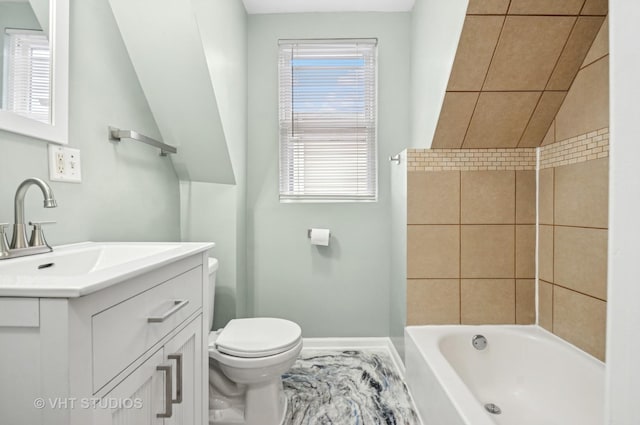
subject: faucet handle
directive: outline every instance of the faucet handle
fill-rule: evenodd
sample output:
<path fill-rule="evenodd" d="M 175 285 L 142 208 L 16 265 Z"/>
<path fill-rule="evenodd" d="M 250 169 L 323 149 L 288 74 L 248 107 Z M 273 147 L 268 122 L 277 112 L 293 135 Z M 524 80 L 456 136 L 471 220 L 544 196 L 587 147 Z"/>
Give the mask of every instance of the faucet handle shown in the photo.
<path fill-rule="evenodd" d="M 9 252 L 9 244 L 6 236 L 5 229 L 5 228 L 9 226 L 9 223 L 0 223 L 0 258 L 8 256 Z"/>
<path fill-rule="evenodd" d="M 54 221 L 41 221 L 37 222 L 33 221 L 29 221 L 29 225 L 33 226 L 33 230 L 30 237 L 29 246 L 33 247 L 44 246 L 49 246 L 46 240 L 42 231 L 42 226 L 57 223 Z"/>

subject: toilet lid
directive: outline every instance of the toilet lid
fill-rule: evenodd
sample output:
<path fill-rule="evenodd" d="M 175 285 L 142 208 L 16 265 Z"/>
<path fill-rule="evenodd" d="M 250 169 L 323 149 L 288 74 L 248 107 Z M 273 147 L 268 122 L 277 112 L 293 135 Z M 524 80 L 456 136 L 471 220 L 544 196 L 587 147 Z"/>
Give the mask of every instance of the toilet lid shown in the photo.
<path fill-rule="evenodd" d="M 240 357 L 251 358 L 275 355 L 295 347 L 301 339 L 301 327 L 295 323 L 287 320 L 275 318 L 247 318 L 243 319 L 233 319 L 227 324 L 218 337 L 215 342 L 217 350 L 225 354 Z"/>

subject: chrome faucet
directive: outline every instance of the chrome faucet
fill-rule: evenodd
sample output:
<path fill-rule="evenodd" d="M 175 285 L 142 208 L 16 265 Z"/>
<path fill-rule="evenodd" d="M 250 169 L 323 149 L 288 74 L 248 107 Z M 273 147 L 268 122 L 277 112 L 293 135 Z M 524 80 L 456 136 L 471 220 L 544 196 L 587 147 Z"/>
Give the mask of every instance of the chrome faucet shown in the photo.
<path fill-rule="evenodd" d="M 33 185 L 38 186 L 42 191 L 44 198 L 44 208 L 55 208 L 57 204 L 51 188 L 46 182 L 38 178 L 29 178 L 22 182 L 16 191 L 14 208 L 15 216 L 15 222 L 13 226 L 13 235 L 11 243 L 7 249 L 5 240 L 0 241 L 0 245 L 4 245 L 0 258 L 3 259 L 48 252 L 52 250 L 45 240 L 41 230 L 41 225 L 47 222 L 35 223 L 31 223 L 34 227 L 34 233 L 31 238 L 31 243 L 28 242 L 24 215 L 24 200 L 27 190 Z M 0 237 L 5 238 L 0 230 Z"/>

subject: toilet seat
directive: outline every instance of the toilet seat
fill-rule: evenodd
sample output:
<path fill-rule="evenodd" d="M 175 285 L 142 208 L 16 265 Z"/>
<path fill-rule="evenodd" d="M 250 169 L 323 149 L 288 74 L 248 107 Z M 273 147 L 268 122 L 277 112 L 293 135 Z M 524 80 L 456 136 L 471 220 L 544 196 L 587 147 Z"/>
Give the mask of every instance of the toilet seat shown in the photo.
<path fill-rule="evenodd" d="M 275 318 L 247 318 L 243 319 L 232 319 L 217 337 L 215 341 L 215 347 L 221 353 L 231 356 L 243 358 L 258 358 L 276 355 L 292 349 L 299 344 L 302 336 L 300 326 L 288 320 Z"/>

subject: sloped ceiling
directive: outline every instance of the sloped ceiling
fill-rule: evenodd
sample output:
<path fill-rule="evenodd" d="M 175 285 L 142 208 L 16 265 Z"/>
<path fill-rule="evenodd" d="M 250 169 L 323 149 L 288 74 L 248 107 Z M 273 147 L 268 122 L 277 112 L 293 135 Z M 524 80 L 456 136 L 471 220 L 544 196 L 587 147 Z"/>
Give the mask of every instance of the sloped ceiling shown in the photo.
<path fill-rule="evenodd" d="M 36 17 L 44 33 L 49 34 L 49 0 L 28 0 Z"/>
<path fill-rule="evenodd" d="M 608 12 L 608 0 L 470 0 L 463 29 L 434 138 L 431 148 L 507 148 L 540 146 Z"/>
<path fill-rule="evenodd" d="M 154 0 L 109 0 L 112 10 L 131 60 L 164 142 L 176 146 L 179 152 L 171 157 L 180 180 L 228 184 L 235 184 L 234 172 L 201 37 L 193 9 L 191 0 L 163 0 L 160 5 Z"/>

